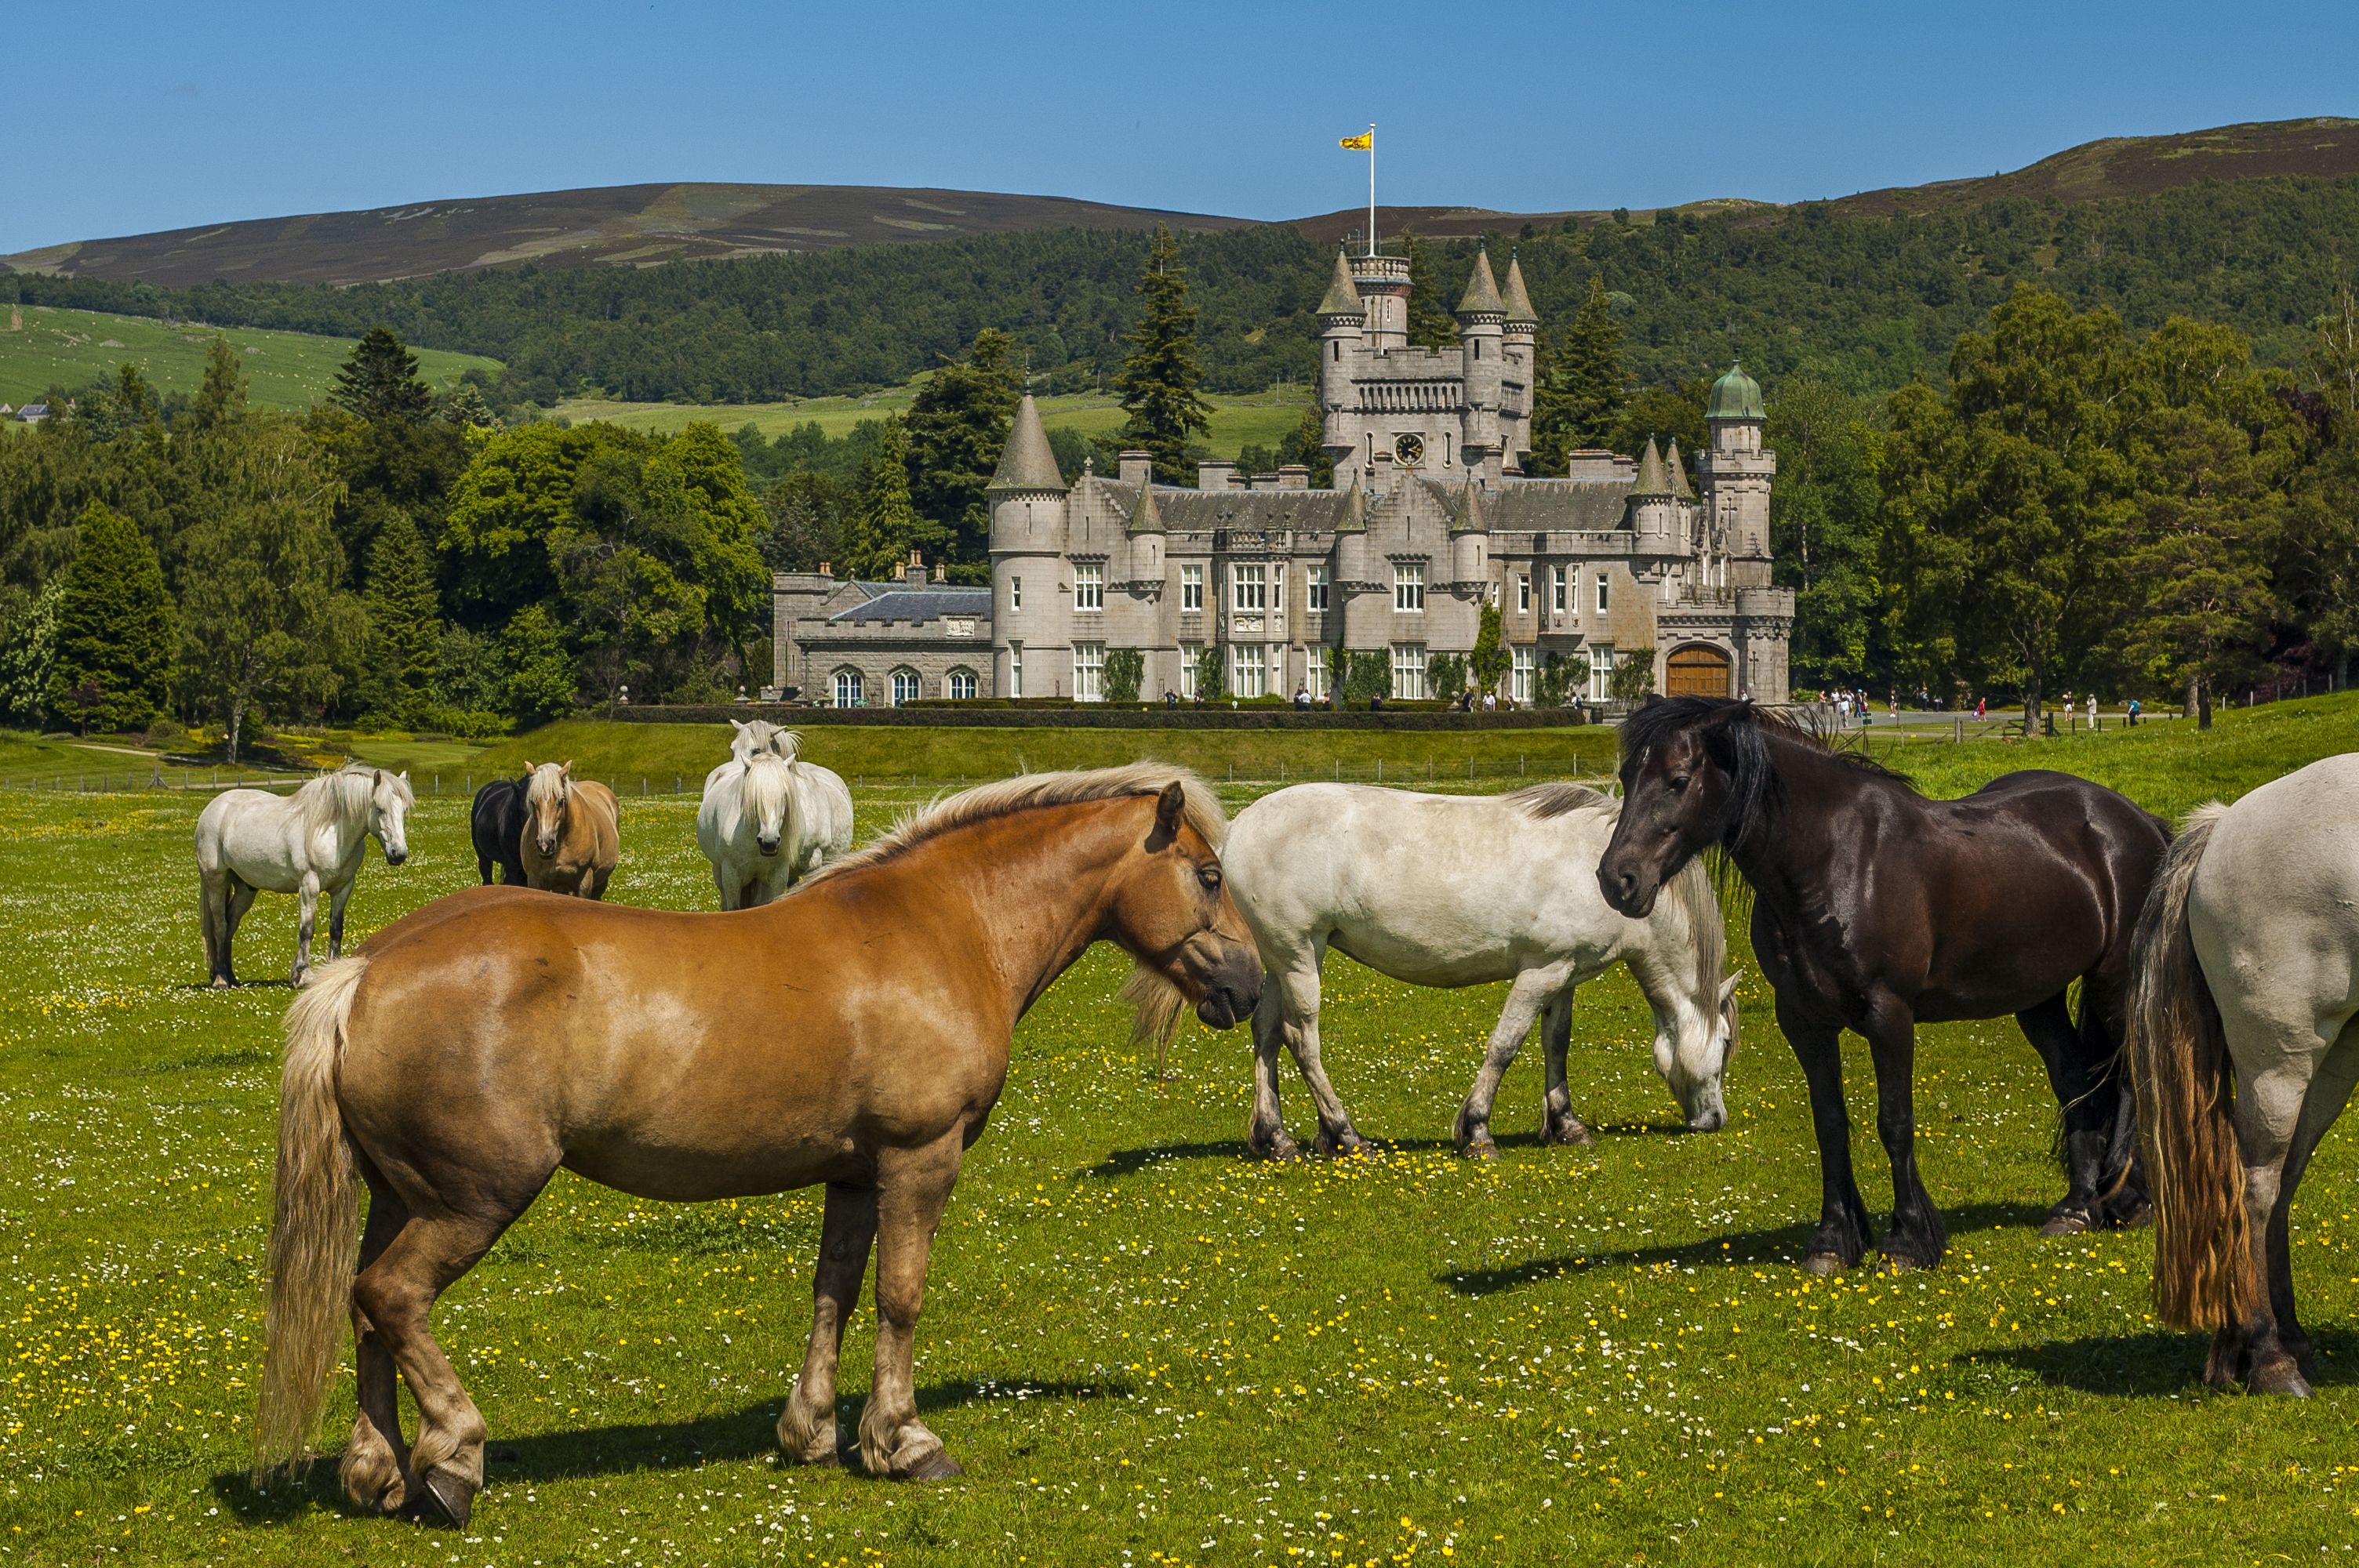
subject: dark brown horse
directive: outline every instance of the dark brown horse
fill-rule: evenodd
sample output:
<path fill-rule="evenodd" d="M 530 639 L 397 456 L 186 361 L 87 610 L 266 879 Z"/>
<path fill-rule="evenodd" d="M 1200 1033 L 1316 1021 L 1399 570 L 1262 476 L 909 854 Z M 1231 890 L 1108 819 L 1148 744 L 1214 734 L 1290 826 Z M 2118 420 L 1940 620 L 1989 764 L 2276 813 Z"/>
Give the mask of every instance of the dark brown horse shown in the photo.
<path fill-rule="evenodd" d="M 1188 1000 L 1209 1026 L 1226 1029 L 1253 1011 L 1263 969 L 1214 856 L 1223 821 L 1211 792 L 1173 768 L 1137 765 L 1096 773 L 1037 774 L 957 795 L 766 907 L 721 914 L 622 908 L 512 888 L 470 888 L 404 917 L 321 977 L 288 1014 L 256 1464 L 299 1455 L 310 1441 L 349 1312 L 357 1344 L 357 1414 L 341 1469 L 348 1491 L 366 1507 L 467 1519 L 482 1478 L 485 1424 L 429 1326 L 435 1299 L 478 1261 L 560 1167 L 644 1198 L 695 1202 L 826 1184 L 813 1332 L 777 1432 L 791 1462 L 834 1464 L 836 1355 L 875 1247 L 876 1359 L 857 1445 L 870 1473 L 922 1479 L 958 1473 L 917 1411 L 911 1351 L 930 1246 L 966 1149 L 978 1139 L 1006 1082 L 1012 1029 L 1050 982 L 1097 939 L 1128 949 L 1143 1033 L 1160 1035 Z M 420 1411 L 415 1444 L 402 1440 L 396 1370 Z M 355 1175 L 370 1195 L 364 1231 L 358 1221 Z"/>
<path fill-rule="evenodd" d="M 1915 1025 L 2014 1014 L 2043 1061 L 2064 1115 L 2068 1195 L 2050 1210 L 2043 1234 L 2070 1234 L 2144 1213 L 2130 1099 L 2116 1066 L 2133 967 L 2133 933 L 2169 837 L 2166 825 L 2117 793 L 2073 776 L 2043 770 L 2009 773 L 1959 801 L 1928 801 L 1900 777 L 1856 754 L 1834 752 L 1808 730 L 1738 699 L 1653 697 L 1625 722 L 1620 738 L 1625 808 L 1597 874 L 1606 899 L 1625 914 L 1645 915 L 1666 880 L 1700 851 L 1722 849 L 1755 892 L 1751 939 L 1807 1081 L 1822 1164 L 1823 1207 L 1805 1266 L 1822 1274 L 1860 1262 L 1871 1239 L 1870 1217 L 1855 1184 L 1841 1076 L 1840 1033 L 1847 1027 L 1867 1040 L 1878 1086 L 1877 1131 L 1891 1161 L 1896 1205 L 1882 1251 L 1895 1265 L 1932 1267 L 1946 1250 L 1946 1229 L 1919 1177 L 1913 1146 Z M 2077 1026 L 2066 1002 L 2073 980 L 2082 985 Z"/>

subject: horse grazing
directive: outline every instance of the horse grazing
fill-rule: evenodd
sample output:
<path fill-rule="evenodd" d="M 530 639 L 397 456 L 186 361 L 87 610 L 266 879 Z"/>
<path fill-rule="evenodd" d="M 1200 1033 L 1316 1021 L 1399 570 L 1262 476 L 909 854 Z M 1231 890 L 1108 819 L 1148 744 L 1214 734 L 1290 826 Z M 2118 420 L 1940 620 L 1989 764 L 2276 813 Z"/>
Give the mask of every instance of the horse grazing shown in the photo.
<path fill-rule="evenodd" d="M 1209 790 L 1176 769 L 1143 765 L 1022 777 L 954 795 L 813 878 L 791 898 L 727 917 L 542 899 L 522 890 L 471 888 L 431 903 L 377 933 L 361 954 L 328 969 L 288 1013 L 255 1464 L 299 1458 L 316 1428 L 348 1312 L 356 1339 L 358 1410 L 341 1470 L 350 1494 L 367 1508 L 435 1509 L 463 1526 L 482 1481 L 485 1424 L 429 1325 L 433 1301 L 483 1256 L 560 1167 L 647 1200 L 707 1201 L 827 1184 L 812 1333 L 777 1433 L 790 1462 L 835 1463 L 835 1378 L 842 1335 L 875 1245 L 877 1328 L 871 1394 L 857 1426 L 857 1449 L 870 1474 L 929 1479 L 959 1473 L 918 1414 L 911 1355 L 930 1246 L 961 1163 L 1003 1091 L 1014 1026 L 1056 977 L 1101 938 L 1129 950 L 1141 1037 L 1165 1037 L 1188 1002 L 1209 1027 L 1229 1028 L 1255 1006 L 1262 971 L 1216 860 L 1223 816 Z M 397 1369 L 420 1411 L 415 1444 L 403 1444 Z M 370 1195 L 364 1231 L 358 1223 L 355 1175 Z"/>
<path fill-rule="evenodd" d="M 1618 914 L 1602 899 L 1593 872 L 1619 812 L 1615 802 L 1582 785 L 1553 783 L 1493 797 L 1443 796 L 1330 783 L 1280 789 L 1238 814 L 1223 853 L 1233 896 L 1256 939 L 1267 975 L 1255 1019 L 1256 1097 L 1247 1141 L 1256 1153 L 1292 1159 L 1300 1152 L 1283 1126 L 1276 1072 L 1279 1043 L 1288 1046 L 1316 1105 L 1321 1152 L 1356 1149 L 1363 1141 L 1321 1066 L 1319 1025 L 1322 957 L 1331 946 L 1390 977 L 1430 987 L 1513 981 L 1482 1068 L 1453 1125 L 1460 1152 L 1496 1157 L 1488 1124 L 1499 1081 L 1538 1018 L 1546 1067 L 1541 1141 L 1588 1144 L 1592 1136 L 1574 1115 L 1565 1075 L 1574 989 L 1618 962 L 1627 962 L 1655 1015 L 1654 1063 L 1694 1130 L 1714 1130 L 1725 1121 L 1722 1080 L 1737 1033 L 1736 978 L 1726 974 L 1723 916 L 1702 868 L 1693 864 L 1670 880 L 1671 895 L 1638 919 Z"/>
<path fill-rule="evenodd" d="M 493 883 L 495 867 L 498 868 L 500 881 L 513 886 L 526 881 L 521 845 L 527 815 L 525 803 L 526 785 L 524 779 L 504 777 L 492 779 L 475 792 L 471 807 L 471 839 L 477 857 L 482 883 Z"/>
<path fill-rule="evenodd" d="M 1897 1267 L 1932 1267 L 1946 1250 L 1946 1229 L 1919 1177 L 1913 1144 L 1913 1068 L 1917 1023 L 2014 1015 L 2042 1058 L 2063 1112 L 2069 1193 L 2050 1209 L 2042 1234 L 2065 1235 L 2144 1212 L 2130 1098 L 2114 1070 L 2131 978 L 2134 929 L 2169 836 L 2166 825 L 2112 790 L 2053 771 L 2012 772 L 1962 800 L 1929 801 L 1897 775 L 1744 699 L 1652 697 L 1625 722 L 1620 741 L 1625 806 L 1597 875 L 1607 901 L 1626 914 L 1644 914 L 1668 878 L 1705 849 L 1720 848 L 1754 890 L 1751 939 L 1808 1085 L 1822 1170 L 1822 1214 L 1805 1259 L 1811 1272 L 1832 1273 L 1862 1260 L 1872 1227 L 1854 1175 L 1841 1074 L 1840 1033 L 1847 1027 L 1867 1039 L 1878 1088 L 1877 1130 L 1891 1162 L 1896 1204 L 1882 1253 Z M 2068 987 L 2082 982 L 2078 1024 L 2067 1008 Z"/>
<path fill-rule="evenodd" d="M 329 957 L 339 957 L 345 910 L 372 835 L 379 840 L 388 865 L 398 866 L 407 859 L 406 814 L 415 804 L 407 773 L 392 773 L 362 764 L 352 764 L 306 784 L 287 797 L 259 789 L 232 789 L 216 795 L 200 815 L 194 841 L 201 879 L 201 924 L 211 984 L 219 989 L 236 985 L 231 951 L 234 936 L 259 889 L 299 896 L 298 946 L 289 980 L 299 987 L 309 975 L 318 900 L 323 889 L 330 896 Z"/>
<path fill-rule="evenodd" d="M 851 795 L 839 774 L 797 757 L 798 735 L 761 724 L 771 732 L 708 773 L 697 821 L 698 843 L 712 864 L 723 911 L 760 905 L 783 895 L 800 879 L 850 850 L 853 824 Z M 738 741 L 743 744 L 749 726 L 740 725 Z"/>
<path fill-rule="evenodd" d="M 2249 1391 L 2307 1395 L 2317 1374 L 2311 1342 L 2297 1319 L 2289 1258 L 2288 1213 L 2308 1162 L 2359 1078 L 2359 754 L 2325 759 L 2255 790 L 2232 806 L 2208 805 L 2189 816 L 2167 857 L 2138 930 L 2139 960 L 2127 1041 L 2157 1220 L 2154 1303 L 2165 1323 L 2215 1330 L 2204 1377 L 2215 1386 L 2241 1380 Z"/>
<path fill-rule="evenodd" d="M 572 780 L 570 762 L 527 764 L 523 785 L 527 820 L 518 849 L 526 883 L 532 888 L 596 900 L 601 899 L 619 857 L 619 807 L 611 788 L 599 782 Z"/>

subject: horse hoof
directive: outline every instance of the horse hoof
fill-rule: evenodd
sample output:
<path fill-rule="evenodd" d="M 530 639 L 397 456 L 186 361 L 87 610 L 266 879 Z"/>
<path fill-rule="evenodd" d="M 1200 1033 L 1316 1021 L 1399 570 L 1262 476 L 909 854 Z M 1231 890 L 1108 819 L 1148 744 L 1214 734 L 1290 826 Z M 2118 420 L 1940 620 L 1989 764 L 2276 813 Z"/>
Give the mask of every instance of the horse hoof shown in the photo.
<path fill-rule="evenodd" d="M 2050 1213 L 2038 1232 L 2043 1238 L 2059 1238 L 2083 1234 L 2091 1228 L 2090 1219 L 2084 1212 L 2074 1210 Z"/>
<path fill-rule="evenodd" d="M 2300 1399 L 2309 1399 L 2313 1391 L 2289 1357 L 2277 1357 L 2255 1368 L 2246 1382 L 2246 1390 L 2253 1394 L 2279 1395 Z"/>
<path fill-rule="evenodd" d="M 1582 1147 L 1593 1146 L 1594 1139 L 1590 1130 L 1576 1119 L 1568 1118 L 1563 1122 L 1543 1129 L 1541 1142 Z"/>
<path fill-rule="evenodd" d="M 1366 1141 L 1353 1129 L 1347 1127 L 1339 1133 L 1331 1135 L 1323 1127 L 1313 1141 L 1316 1152 L 1323 1156 L 1343 1155 L 1347 1156 L 1360 1154 L 1366 1146 Z"/>
<path fill-rule="evenodd" d="M 1901 1254 L 1885 1253 L 1881 1255 L 1881 1266 L 1887 1271 L 1896 1273 L 1915 1271 L 1930 1269 L 1935 1266 L 1932 1262 Z"/>
<path fill-rule="evenodd" d="M 1823 1250 L 1813 1250 L 1806 1256 L 1802 1267 L 1807 1273 L 1822 1277 L 1837 1276 L 1846 1271 L 1850 1265 L 1839 1253 Z"/>
<path fill-rule="evenodd" d="M 1288 1136 L 1281 1133 L 1268 1143 L 1253 1150 L 1256 1158 L 1280 1162 L 1299 1161 L 1302 1157 L 1300 1147 Z"/>
<path fill-rule="evenodd" d="M 479 1487 L 447 1468 L 439 1466 L 424 1476 L 424 1487 L 439 1516 L 426 1522 L 440 1522 L 463 1532 L 468 1527 L 472 1514 L 472 1503 Z"/>
<path fill-rule="evenodd" d="M 1495 1162 L 1500 1157 L 1496 1142 L 1487 1131 L 1484 1131 L 1466 1141 L 1459 1151 L 1463 1157 L 1482 1162 Z"/>
<path fill-rule="evenodd" d="M 2116 1227 L 2124 1229 L 2142 1229 L 2149 1227 L 2153 1222 L 2153 1211 L 2150 1203 L 2141 1199 L 2133 1206 L 2114 1210 L 2109 1214 L 2109 1222 Z"/>
<path fill-rule="evenodd" d="M 905 1470 L 898 1473 L 894 1478 L 918 1482 L 935 1482 L 954 1479 L 963 1476 L 963 1469 L 942 1450 L 936 1448 Z"/>
<path fill-rule="evenodd" d="M 211 982 L 211 988 L 217 990 L 225 990 L 233 988 L 234 982 L 226 977 L 215 976 Z"/>

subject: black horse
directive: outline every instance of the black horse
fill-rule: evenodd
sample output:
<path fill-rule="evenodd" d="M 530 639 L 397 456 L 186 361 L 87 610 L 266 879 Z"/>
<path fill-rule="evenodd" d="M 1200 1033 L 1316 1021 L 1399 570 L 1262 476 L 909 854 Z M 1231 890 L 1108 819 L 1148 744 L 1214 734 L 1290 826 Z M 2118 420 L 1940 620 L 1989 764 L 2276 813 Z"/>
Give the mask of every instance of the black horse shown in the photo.
<path fill-rule="evenodd" d="M 507 777 L 492 779 L 475 792 L 471 807 L 471 835 L 484 884 L 494 881 L 494 866 L 498 866 L 502 884 L 524 885 L 526 881 L 521 856 L 521 839 L 527 818 L 526 790 L 521 778 Z"/>
<path fill-rule="evenodd" d="M 1896 1205 L 1882 1252 L 1896 1266 L 1932 1267 L 1946 1250 L 1946 1232 L 1914 1160 L 1912 1078 L 1917 1023 L 2014 1015 L 2042 1058 L 2063 1112 L 2069 1193 L 2048 1215 L 2042 1234 L 2061 1235 L 2144 1216 L 2131 1096 L 2115 1066 L 2131 978 L 2133 931 L 2169 838 L 2167 825 L 2114 791 L 2049 770 L 2009 773 L 1959 801 L 1929 801 L 1899 776 L 1860 755 L 1834 751 L 1809 729 L 1737 699 L 1651 697 L 1622 728 L 1620 773 L 1625 804 L 1597 874 L 1606 901 L 1626 915 L 1645 915 L 1665 881 L 1698 852 L 1718 847 L 1755 891 L 1751 939 L 1807 1081 L 1822 1166 L 1823 1208 L 1805 1267 L 1827 1274 L 1859 1262 L 1871 1240 L 1871 1222 L 1854 1180 L 1841 1075 L 1840 1032 L 1848 1027 L 1867 1040 L 1878 1086 L 1877 1131 L 1891 1161 Z M 2077 1027 L 2066 1005 L 2069 985 L 2082 983 Z"/>

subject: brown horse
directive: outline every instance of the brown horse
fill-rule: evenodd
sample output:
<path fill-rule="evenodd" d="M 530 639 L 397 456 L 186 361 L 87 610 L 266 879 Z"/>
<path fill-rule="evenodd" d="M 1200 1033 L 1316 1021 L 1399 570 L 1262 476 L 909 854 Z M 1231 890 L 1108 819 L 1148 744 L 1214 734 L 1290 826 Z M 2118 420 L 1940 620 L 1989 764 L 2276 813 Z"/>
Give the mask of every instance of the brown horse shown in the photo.
<path fill-rule="evenodd" d="M 483 1257 L 560 1166 L 642 1198 L 695 1202 L 827 1184 L 810 1346 L 777 1431 L 790 1461 L 835 1463 L 835 1377 L 841 1337 L 875 1244 L 877 1330 L 871 1394 L 858 1424 L 858 1454 L 871 1475 L 937 1479 L 958 1472 L 916 1411 L 911 1355 L 929 1247 L 966 1148 L 978 1138 L 1005 1083 L 1013 1027 L 1052 981 L 1097 939 L 1114 940 L 1138 960 L 1129 987 L 1142 1038 L 1166 1037 L 1187 1000 L 1208 1025 L 1224 1030 L 1253 1011 L 1262 968 L 1215 859 L 1225 823 L 1209 790 L 1177 769 L 1142 766 L 1025 777 L 958 795 L 810 879 L 790 897 L 748 912 L 689 914 L 542 900 L 523 889 L 474 887 L 426 906 L 373 936 L 363 952 L 329 968 L 288 1013 L 256 1465 L 299 1457 L 315 1429 L 348 1310 L 357 1343 L 358 1410 L 341 1474 L 354 1498 L 380 1511 L 436 1509 L 463 1526 L 482 1481 L 485 1425 L 429 1326 L 435 1298 Z M 417 1439 L 405 1454 L 395 1386 L 397 1368 L 420 1410 Z M 357 1226 L 355 1173 L 371 1194 L 364 1232 Z"/>
<path fill-rule="evenodd" d="M 1805 1260 L 1811 1272 L 1830 1273 L 1860 1262 L 1871 1238 L 1869 1216 L 1854 1182 L 1839 1036 L 1847 1028 L 1866 1038 L 1878 1090 L 1877 1130 L 1889 1158 L 1896 1202 L 1882 1253 L 1897 1267 L 1933 1267 L 1946 1251 L 1945 1227 L 1919 1174 L 1914 1146 L 1913 1066 L 1918 1023 L 2014 1015 L 2043 1061 L 2062 1111 L 2070 1191 L 2049 1212 L 2042 1234 L 2063 1235 L 2144 1215 L 2131 1098 L 2116 1066 L 2132 977 L 2133 932 L 2169 840 L 2168 826 L 2117 793 L 2072 775 L 2037 770 L 2006 773 L 1962 800 L 1929 801 L 1897 775 L 1744 699 L 1652 697 L 1623 724 L 1620 771 L 1625 804 L 1597 873 L 1606 901 L 1626 915 L 1644 916 L 1667 879 L 1700 851 L 1722 849 L 1755 892 L 1751 940 L 1806 1080 L 1822 1164 L 1822 1215 Z M 2082 983 L 2078 1022 L 2066 1005 L 2073 980 Z"/>
<path fill-rule="evenodd" d="M 600 782 L 572 780 L 570 762 L 527 764 L 525 782 L 526 828 L 519 847 L 526 882 L 531 888 L 595 900 L 601 899 L 619 857 L 619 808 L 612 789 Z"/>

